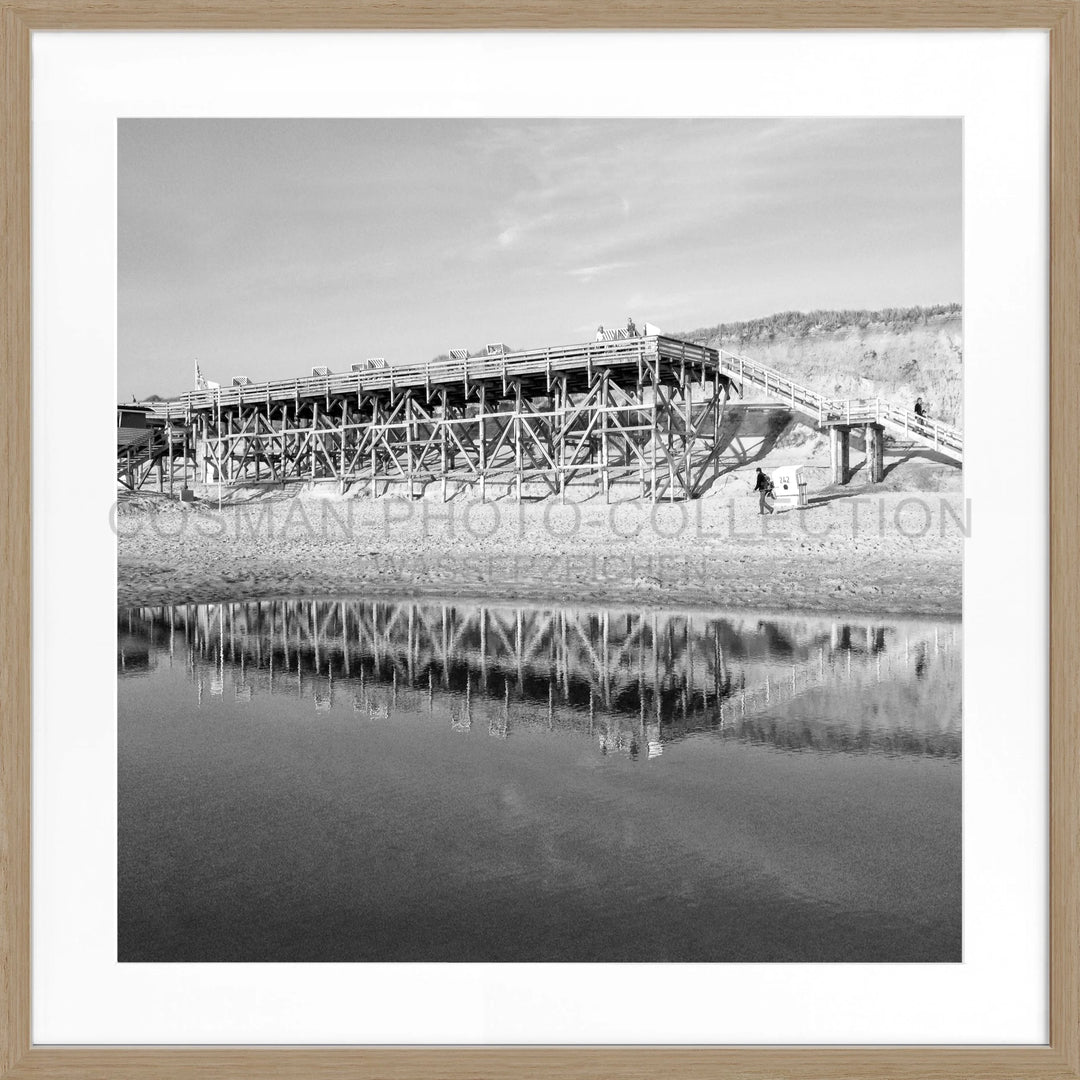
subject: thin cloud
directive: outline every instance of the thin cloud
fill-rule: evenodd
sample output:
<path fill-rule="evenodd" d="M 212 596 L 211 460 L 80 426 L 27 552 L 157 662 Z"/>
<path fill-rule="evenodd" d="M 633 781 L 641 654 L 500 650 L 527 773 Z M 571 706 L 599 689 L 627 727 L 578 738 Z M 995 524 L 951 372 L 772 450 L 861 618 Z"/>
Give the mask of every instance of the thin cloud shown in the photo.
<path fill-rule="evenodd" d="M 632 262 L 618 261 L 567 270 L 567 274 L 585 285 L 600 276 L 617 270 L 629 268 L 637 264 Z"/>
<path fill-rule="evenodd" d="M 551 227 L 557 220 L 559 216 L 556 212 L 550 211 L 527 216 L 520 216 L 512 218 L 508 214 L 502 218 L 502 226 L 496 236 L 495 244 L 497 248 L 503 250 L 514 248 L 533 235 Z"/>
<path fill-rule="evenodd" d="M 289 378 L 317 363 L 343 366 L 367 354 L 416 363 L 462 343 L 497 340 L 538 345 L 578 339 L 602 321 L 620 325 L 627 312 L 673 331 L 796 308 L 897 306 L 953 300 L 961 292 L 961 123 L 956 120 L 816 120 L 124 120 L 118 129 L 119 375 L 123 394 L 172 393 L 190 384 L 190 356 L 198 354 L 221 371 Z"/>
<path fill-rule="evenodd" d="M 519 226 L 509 226 L 501 231 L 497 237 L 497 242 L 500 247 L 506 248 L 512 246 L 520 238 L 522 231 Z"/>

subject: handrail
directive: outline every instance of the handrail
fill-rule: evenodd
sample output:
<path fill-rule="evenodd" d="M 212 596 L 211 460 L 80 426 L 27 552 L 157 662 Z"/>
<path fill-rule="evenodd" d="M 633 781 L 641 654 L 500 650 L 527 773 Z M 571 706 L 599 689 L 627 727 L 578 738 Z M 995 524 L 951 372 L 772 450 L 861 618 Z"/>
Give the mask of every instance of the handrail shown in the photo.
<path fill-rule="evenodd" d="M 789 401 L 792 408 L 800 406 L 806 411 L 816 415 L 820 424 L 830 420 L 841 420 L 845 423 L 886 423 L 933 445 L 937 449 L 944 447 L 958 453 L 962 453 L 963 437 L 959 430 L 940 421 L 920 416 L 905 408 L 876 398 L 828 400 L 809 388 L 796 383 L 786 376 L 751 359 L 720 349 L 720 369 L 740 381 L 746 380 Z"/>
<path fill-rule="evenodd" d="M 246 386 L 231 386 L 205 390 L 185 391 L 177 401 L 164 403 L 155 411 L 166 416 L 180 415 L 191 407 L 212 407 L 265 399 L 268 394 L 301 394 L 308 396 L 386 389 L 408 384 L 424 384 L 501 378 L 505 374 L 543 374 L 552 366 L 586 361 L 602 363 L 636 363 L 642 355 L 659 355 L 713 365 L 718 363 L 717 349 L 658 335 L 646 337 L 548 347 L 501 354 L 471 357 L 466 360 L 429 361 L 422 364 L 410 364 L 321 376 L 271 380 Z"/>
<path fill-rule="evenodd" d="M 742 382 L 748 381 L 816 418 L 818 424 L 837 420 L 847 423 L 885 423 L 936 447 L 962 454 L 963 436 L 957 428 L 879 399 L 853 399 L 830 400 L 776 370 L 739 354 L 661 335 L 555 346 L 505 353 L 298 378 L 271 380 L 256 384 L 184 392 L 177 402 L 162 403 L 155 411 L 169 418 L 186 415 L 192 408 L 212 408 L 265 400 L 274 394 L 309 397 L 396 389 L 408 385 L 436 385 L 544 374 L 585 363 L 589 365 L 639 364 L 646 359 L 705 364 Z"/>
<path fill-rule="evenodd" d="M 940 421 L 920 416 L 905 408 L 879 399 L 846 399 L 848 400 L 826 402 L 824 410 L 826 419 L 843 415 L 846 422 L 886 422 L 909 433 L 925 438 L 931 437 L 948 446 L 960 449 L 963 444 L 962 434 L 955 428 Z"/>

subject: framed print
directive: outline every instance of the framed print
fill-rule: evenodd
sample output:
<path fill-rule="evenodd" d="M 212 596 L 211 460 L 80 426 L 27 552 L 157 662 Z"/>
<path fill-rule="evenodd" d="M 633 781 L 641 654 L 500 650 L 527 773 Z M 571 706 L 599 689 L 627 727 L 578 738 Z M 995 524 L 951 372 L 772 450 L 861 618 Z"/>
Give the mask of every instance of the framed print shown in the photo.
<path fill-rule="evenodd" d="M 1075 455 L 1077 53 L 1075 3 L 969 8 L 683 8 L 648 15 L 609 8 L 505 14 L 474 6 L 442 19 L 416 9 L 245 8 L 204 11 L 5 7 L 5 417 L 3 810 L 4 1075 L 603 1075 L 1073 1076 L 1077 1068 L 1073 626 Z"/>

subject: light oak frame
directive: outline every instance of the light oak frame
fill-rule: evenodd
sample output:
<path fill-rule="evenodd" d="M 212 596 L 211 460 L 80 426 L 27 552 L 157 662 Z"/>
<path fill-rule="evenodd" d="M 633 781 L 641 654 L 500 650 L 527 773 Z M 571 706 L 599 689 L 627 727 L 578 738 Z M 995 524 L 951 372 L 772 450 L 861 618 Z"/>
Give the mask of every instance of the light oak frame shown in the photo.
<path fill-rule="evenodd" d="M 1080 277 L 1077 266 L 1080 223 L 1080 4 L 1077 0 L 741 0 L 673 0 L 665 5 L 629 0 L 522 0 L 512 5 L 476 0 L 443 6 L 411 0 L 253 0 L 162 0 L 4 0 L 0 5 L 3 94 L 0 332 L 0 689 L 0 1076 L 12 1079 L 271 1076 L 301 1080 L 336 1077 L 417 1078 L 561 1077 L 786 1078 L 953 1078 L 957 1079 L 1080 1078 L 1080 853 L 1077 707 L 1080 703 L 1077 643 L 1080 600 L 1075 514 L 1080 502 L 1080 368 Z M 1034 28 L 1049 30 L 1051 79 L 1050 246 L 1050 578 L 1050 1043 L 1045 1046 L 868 1047 L 232 1048 L 158 1047 L 51 1048 L 31 1045 L 30 859 L 31 811 L 31 433 L 30 38 L 35 30 L 380 29 L 542 28 L 876 29 L 880 30 Z"/>

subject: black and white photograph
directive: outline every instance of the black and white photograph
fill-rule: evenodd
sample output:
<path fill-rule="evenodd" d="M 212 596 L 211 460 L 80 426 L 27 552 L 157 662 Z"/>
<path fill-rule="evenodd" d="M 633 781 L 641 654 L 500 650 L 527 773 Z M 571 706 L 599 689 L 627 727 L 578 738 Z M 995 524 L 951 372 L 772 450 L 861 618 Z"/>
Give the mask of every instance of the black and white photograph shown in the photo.
<path fill-rule="evenodd" d="M 971 518 L 963 482 L 963 121 L 948 117 L 573 119 L 120 119 L 117 124 L 117 959 L 121 964 L 290 962 L 609 963 L 960 963 L 962 959 L 962 567 Z"/>

